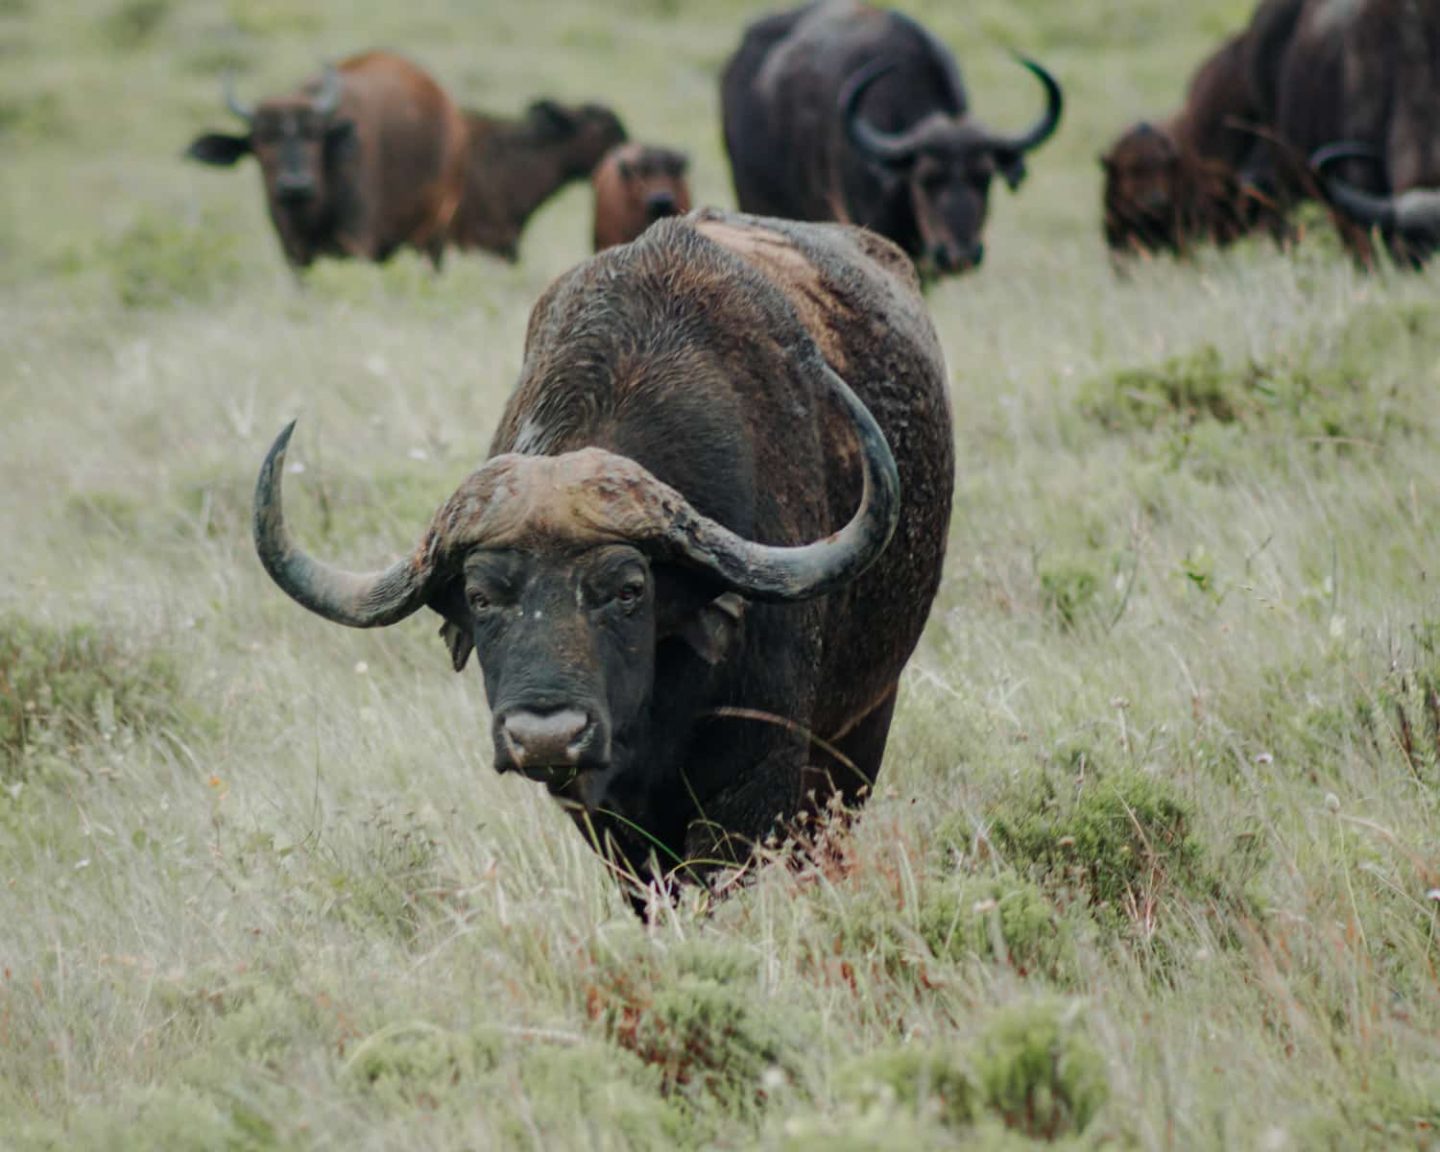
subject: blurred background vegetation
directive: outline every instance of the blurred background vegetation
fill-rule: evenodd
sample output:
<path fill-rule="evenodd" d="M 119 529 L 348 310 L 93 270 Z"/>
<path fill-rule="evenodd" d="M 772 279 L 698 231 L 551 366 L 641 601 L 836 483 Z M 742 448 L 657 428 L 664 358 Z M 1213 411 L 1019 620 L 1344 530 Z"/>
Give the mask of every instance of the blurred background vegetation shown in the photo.
<path fill-rule="evenodd" d="M 1040 93 L 1007 52 L 1038 55 L 1066 84 L 1067 119 L 1017 194 L 994 190 L 984 270 L 937 286 L 927 297 L 949 360 L 959 466 L 947 575 L 926 640 L 906 676 L 881 790 L 850 834 L 816 831 L 818 864 L 763 868 L 718 904 L 695 891 L 648 932 L 632 917 L 608 874 L 538 788 L 491 772 L 480 678 L 453 675 L 429 620 L 358 634 L 307 616 L 268 584 L 249 543 L 249 498 L 262 452 L 286 418 L 302 415 L 288 487 L 295 529 L 316 552 L 361 567 L 406 551 L 434 508 L 482 456 L 518 367 L 531 302 L 589 247 L 589 190 L 572 187 L 532 220 L 518 265 L 454 254 L 439 277 L 408 252 L 383 268 L 329 262 L 298 286 L 280 259 L 253 166 L 218 172 L 179 159 L 195 134 L 228 125 L 218 90 L 228 68 L 247 98 L 287 89 L 323 61 L 376 45 L 409 53 L 465 104 L 512 113 L 539 95 L 610 102 L 636 137 L 691 150 L 697 203 L 731 203 L 717 112 L 717 72 L 760 4 L 279 0 L 0 0 L 0 1145 L 30 1148 L 891 1147 L 1434 1148 L 1440 1119 L 1440 694 L 1440 404 L 1440 314 L 1435 273 L 1361 275 L 1317 218 L 1287 252 L 1261 242 L 1113 271 L 1101 246 L 1098 153 L 1128 122 L 1172 109 L 1193 66 L 1249 13 L 1242 0 L 985 0 L 904 4 L 958 52 L 977 113 L 1002 127 L 1030 122 Z"/>

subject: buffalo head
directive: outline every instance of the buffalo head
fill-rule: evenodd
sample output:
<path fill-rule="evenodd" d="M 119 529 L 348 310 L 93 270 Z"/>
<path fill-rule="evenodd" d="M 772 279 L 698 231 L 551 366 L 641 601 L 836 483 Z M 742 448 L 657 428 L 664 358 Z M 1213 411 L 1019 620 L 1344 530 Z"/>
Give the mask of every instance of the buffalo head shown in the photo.
<path fill-rule="evenodd" d="M 1403 257 L 1419 261 L 1440 247 L 1440 189 L 1417 187 L 1398 194 L 1381 195 L 1359 189 L 1332 173 L 1333 166 L 1343 161 L 1362 159 L 1382 163 L 1384 155 L 1367 143 L 1345 142 L 1326 146 L 1312 155 L 1310 164 L 1319 178 L 1332 205 L 1347 218 L 1367 229 L 1378 228 Z"/>
<path fill-rule="evenodd" d="M 243 105 L 235 95 L 230 77 L 225 78 L 224 97 L 228 109 L 250 129 L 245 135 L 205 134 L 193 141 L 186 156 L 207 164 L 231 166 L 246 154 L 255 154 L 272 199 L 297 209 L 323 201 L 326 194 L 326 150 L 353 135 L 354 123 L 336 117 L 342 90 L 342 76 L 332 65 L 326 69 L 313 94 L 270 99 L 254 107 Z"/>
<path fill-rule="evenodd" d="M 863 483 L 859 507 L 848 524 L 823 540 L 788 548 L 749 541 L 697 512 L 685 497 L 629 458 L 593 446 L 557 456 L 498 455 L 469 476 L 437 512 L 413 553 L 385 570 L 364 575 L 343 571 L 309 557 L 292 542 L 283 517 L 280 480 L 293 423 L 278 436 L 260 472 L 255 499 L 255 540 L 260 559 L 275 582 L 299 604 L 331 620 L 357 628 L 391 625 L 427 605 L 445 617 L 442 631 L 457 671 L 477 651 L 492 714 L 495 767 L 518 771 L 595 810 L 617 776 L 652 759 L 650 704 L 656 677 L 674 671 L 661 664 L 664 640 L 677 640 L 711 666 L 721 662 L 738 635 L 745 599 L 788 603 L 820 596 L 852 581 L 883 552 L 899 518 L 898 474 L 884 436 L 863 404 L 834 372 L 819 361 L 817 368 L 848 412 L 858 441 Z M 686 675 L 704 680 L 692 662 Z"/>
<path fill-rule="evenodd" d="M 670 149 L 655 147 L 644 147 L 620 156 L 617 161 L 617 173 L 627 189 L 630 200 L 640 207 L 647 222 L 651 223 L 664 217 L 685 212 L 689 209 L 689 195 L 685 179 L 689 159 L 683 154 Z"/>
<path fill-rule="evenodd" d="M 893 62 L 875 61 L 854 74 L 842 88 L 838 103 L 847 138 L 857 153 L 886 180 L 903 179 L 919 239 L 921 259 L 940 273 L 958 272 L 979 264 L 983 257 L 981 234 L 986 215 L 990 182 L 998 171 L 1013 191 L 1025 177 L 1024 155 L 1047 140 L 1059 126 L 1064 100 L 1057 80 L 1037 62 L 1022 58 L 1020 63 L 1039 79 L 1046 93 L 1047 109 L 1031 129 L 1014 137 L 998 134 L 968 117 L 934 112 L 903 131 L 887 133 L 859 114 L 859 101 L 872 84 L 898 67 Z"/>
<path fill-rule="evenodd" d="M 564 105 L 548 98 L 531 103 L 527 111 L 527 117 L 538 141 L 563 146 L 565 177 L 573 179 L 587 176 L 611 148 L 626 141 L 627 135 L 623 124 L 612 110 L 600 104 Z"/>
<path fill-rule="evenodd" d="M 1184 178 L 1180 150 L 1169 132 L 1142 121 L 1127 131 L 1101 159 L 1105 180 L 1104 201 L 1108 217 L 1125 234 L 1150 243 L 1173 242 L 1174 223 L 1183 195 L 1181 184 Z"/>

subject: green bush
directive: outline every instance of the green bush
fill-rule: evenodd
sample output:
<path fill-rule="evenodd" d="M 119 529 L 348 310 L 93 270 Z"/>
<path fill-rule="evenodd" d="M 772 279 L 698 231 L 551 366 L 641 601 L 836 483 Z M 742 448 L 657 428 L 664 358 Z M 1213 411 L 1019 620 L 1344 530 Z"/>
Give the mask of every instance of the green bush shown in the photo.
<path fill-rule="evenodd" d="M 88 625 L 56 627 L 11 616 L 0 618 L 0 767 L 13 772 L 31 752 L 42 749 L 61 751 L 82 741 L 113 736 L 119 732 L 164 729 L 180 724 L 183 717 L 179 675 L 172 661 L 162 653 L 141 651 L 112 634 Z"/>
<path fill-rule="evenodd" d="M 869 1053 L 842 1066 L 837 1072 L 837 1093 L 841 1100 L 868 1111 L 880 1108 L 891 1110 L 898 1106 L 909 1112 L 954 1128 L 971 1124 L 978 1108 L 977 1093 L 962 1055 L 951 1048 L 908 1044 Z"/>
<path fill-rule="evenodd" d="M 680 1094 L 699 1104 L 707 1097 L 730 1109 L 744 1111 L 766 1100 L 765 1076 L 773 1069 L 787 1076 L 797 1064 L 797 1030 L 777 1005 L 767 1004 L 756 988 L 753 962 L 732 949 L 692 942 L 663 958 L 649 942 L 641 940 L 639 945 L 602 960 L 586 990 L 587 1010 L 611 1040 L 657 1070 L 664 1095 Z"/>
<path fill-rule="evenodd" d="M 133 50 L 148 44 L 160 29 L 170 12 L 173 0 L 122 0 L 101 22 L 101 31 L 107 43 L 121 50 Z"/>
<path fill-rule="evenodd" d="M 979 1041 L 974 1058 L 977 1083 L 985 1104 L 1009 1126 L 1035 1138 L 1054 1140 L 1067 1134 L 1083 1132 L 1108 1098 L 1108 1080 L 1100 1054 L 1079 1028 L 1074 1005 L 1044 998 L 1003 1008 L 989 1021 Z"/>
<path fill-rule="evenodd" d="M 12 142 L 40 143 L 67 136 L 72 126 L 58 93 L 42 90 L 15 94 L 0 94 L 0 140 Z"/>
<path fill-rule="evenodd" d="M 1081 560 L 1063 558 L 1046 562 L 1038 571 L 1042 598 L 1046 608 L 1065 629 L 1072 629 L 1093 611 L 1100 584 L 1098 576 L 1090 566 Z"/>
<path fill-rule="evenodd" d="M 1110 430 L 1151 429 L 1163 423 L 1189 424 L 1205 418 L 1229 424 L 1255 411 L 1253 392 L 1257 369 L 1236 373 L 1226 368 L 1217 349 L 1207 345 L 1195 353 L 1174 357 L 1157 366 L 1122 370 L 1087 382 L 1080 391 L 1081 411 Z"/>
<path fill-rule="evenodd" d="M 239 280 L 242 268 L 240 239 L 223 221 L 209 218 L 193 224 L 146 214 L 117 237 L 101 245 L 96 257 L 108 270 L 118 298 L 126 308 L 155 308 L 183 302 L 208 302 Z"/>
<path fill-rule="evenodd" d="M 1012 965 L 1019 974 L 1061 978 L 1070 971 L 1074 960 L 1073 940 L 1049 898 L 1034 882 L 1008 871 L 996 876 L 954 875 L 928 887 L 920 908 L 920 934 L 938 958 L 959 961 L 971 956 Z"/>
<path fill-rule="evenodd" d="M 1034 882 L 1061 911 L 1078 902 L 1107 934 L 1149 943 L 1158 937 L 1177 902 L 1191 901 L 1231 911 L 1248 907 L 1243 877 L 1225 878 L 1216 870 L 1195 833 L 1191 811 L 1166 781 L 1149 773 L 1131 769 L 1104 771 L 1091 763 L 1078 793 L 1065 797 L 1045 775 L 1019 783 L 993 807 L 985 837 L 1006 863 Z M 941 844 L 967 845 L 976 831 L 969 817 L 954 817 L 940 828 Z"/>

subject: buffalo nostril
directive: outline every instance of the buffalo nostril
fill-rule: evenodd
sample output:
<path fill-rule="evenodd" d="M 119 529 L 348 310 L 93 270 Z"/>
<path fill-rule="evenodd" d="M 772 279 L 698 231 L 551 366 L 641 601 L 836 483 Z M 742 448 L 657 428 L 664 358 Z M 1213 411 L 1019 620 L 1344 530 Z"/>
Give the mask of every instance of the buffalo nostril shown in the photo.
<path fill-rule="evenodd" d="M 521 710 L 510 713 L 502 721 L 502 734 L 507 750 L 518 768 L 572 765 L 577 764 L 592 726 L 589 716 L 576 709 L 563 709 L 543 715 L 534 712 Z"/>
<path fill-rule="evenodd" d="M 307 176 L 295 176 L 279 175 L 275 181 L 275 189 L 277 194 L 284 198 L 291 199 L 299 199 L 311 196 L 314 191 L 313 183 Z"/>

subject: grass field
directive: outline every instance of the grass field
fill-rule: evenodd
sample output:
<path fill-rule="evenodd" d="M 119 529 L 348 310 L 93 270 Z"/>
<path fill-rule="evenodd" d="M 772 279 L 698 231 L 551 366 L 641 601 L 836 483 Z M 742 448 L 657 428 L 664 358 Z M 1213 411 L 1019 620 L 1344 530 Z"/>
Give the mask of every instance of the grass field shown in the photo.
<path fill-rule="evenodd" d="M 573 188 L 534 219 L 517 266 L 457 257 L 438 279 L 408 254 L 385 268 L 326 264 L 299 290 L 281 262 L 252 169 L 219 173 L 178 159 L 195 133 L 224 126 L 217 76 L 233 65 L 247 97 L 291 83 L 322 58 L 377 44 L 405 49 L 469 104 L 512 111 L 540 93 L 613 102 L 636 137 L 691 149 L 697 202 L 731 203 L 716 110 L 717 71 L 757 4 L 278 0 L 0 0 L 0 1147 L 30 1149 L 755 1147 L 802 1149 L 1026 1146 L 1286 1149 L 1440 1147 L 1440 302 L 1436 274 L 1357 273 L 1318 222 L 1292 253 L 1261 244 L 1114 275 L 1100 246 L 1097 152 L 1130 119 L 1169 110 L 1194 62 L 1247 12 L 1248 0 L 984 0 L 906 4 L 959 51 L 978 112 L 1006 127 L 1030 122 L 1040 93 L 1004 50 L 1037 53 L 1067 84 L 1068 118 L 1017 196 L 995 190 L 985 268 L 929 295 L 950 365 L 960 466 L 946 578 L 926 639 L 907 673 L 879 795 L 819 868 L 770 868 L 718 905 L 693 892 L 655 929 L 642 929 L 598 860 L 536 786 L 491 771 L 481 680 L 455 676 L 427 618 L 374 634 L 331 627 L 288 602 L 262 574 L 249 542 L 249 495 L 265 446 L 298 413 L 295 529 L 315 552 L 359 568 L 398 554 L 483 451 L 518 368 L 527 309 L 550 279 L 586 254 L 589 189 Z"/>

